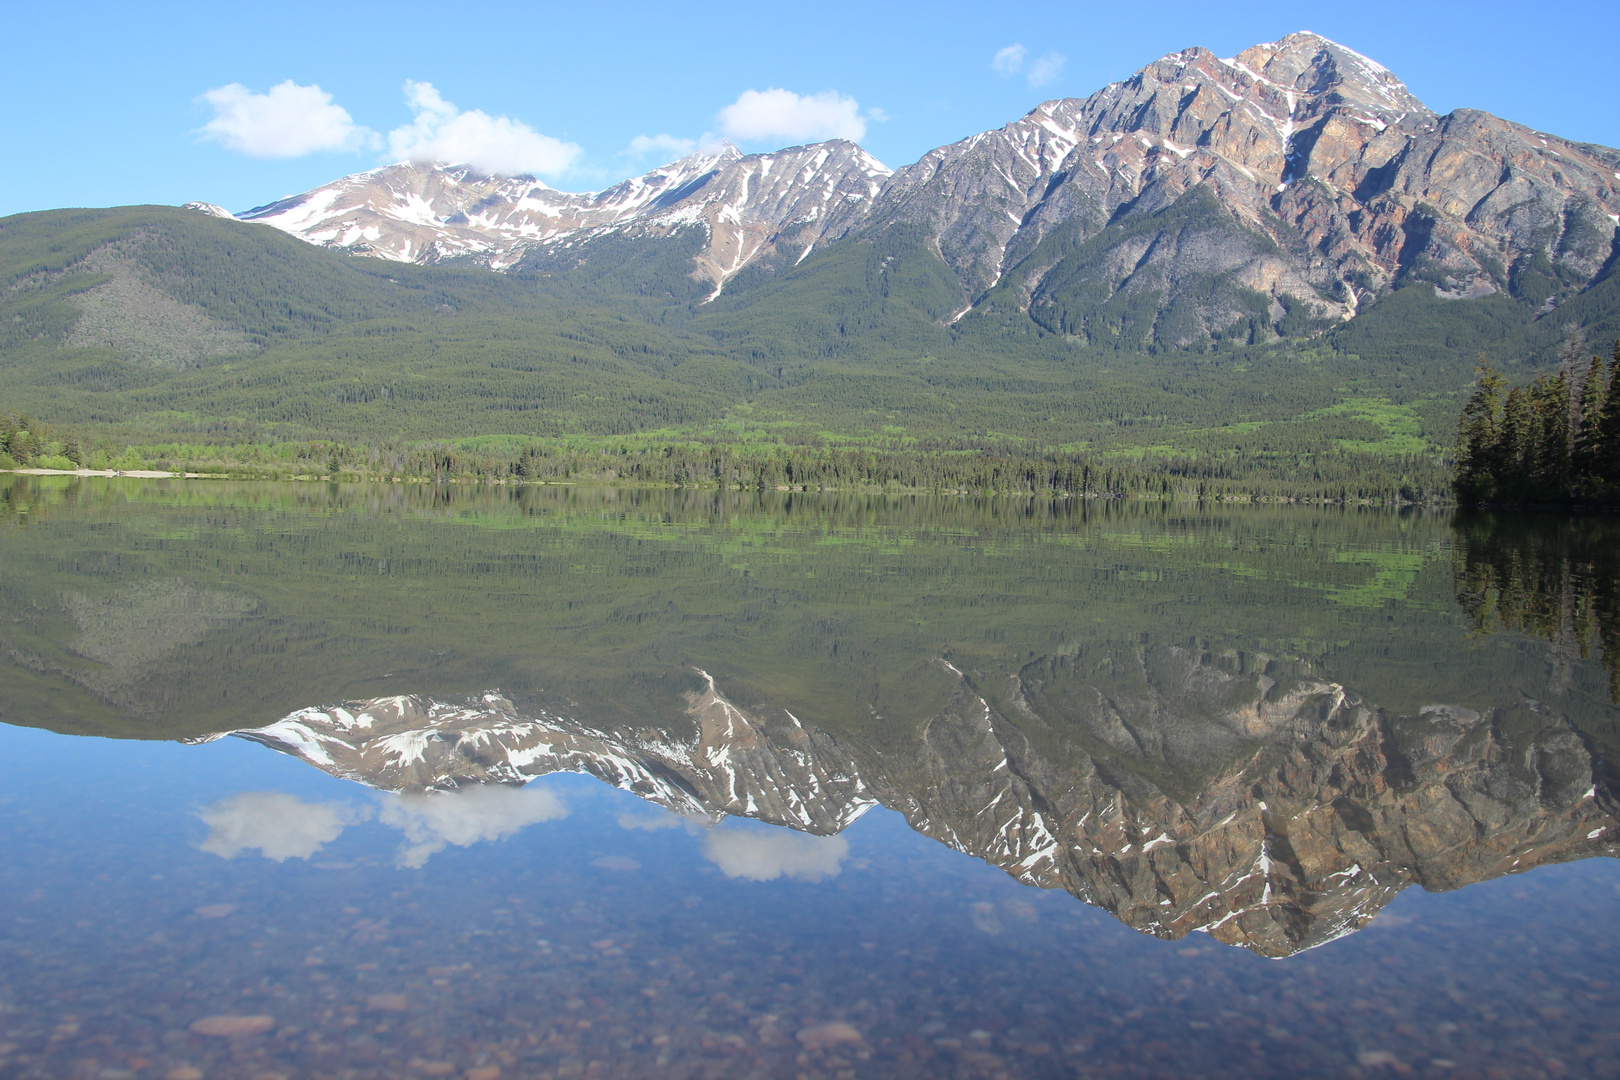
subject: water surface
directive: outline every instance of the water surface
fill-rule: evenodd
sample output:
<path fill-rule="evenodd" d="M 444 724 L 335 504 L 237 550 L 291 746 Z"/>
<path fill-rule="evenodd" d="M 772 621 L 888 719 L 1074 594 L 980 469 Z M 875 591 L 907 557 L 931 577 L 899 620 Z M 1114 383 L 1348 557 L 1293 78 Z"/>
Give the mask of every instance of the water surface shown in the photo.
<path fill-rule="evenodd" d="M 1614 921 L 1619 905 L 1614 831 L 1620 715 L 1612 698 L 1613 538 L 1600 527 L 1326 510 L 530 489 L 516 491 L 22 480 L 0 489 L 0 753 L 9 777 L 0 806 L 0 1077 L 685 1076 L 1617 1075 Z"/>

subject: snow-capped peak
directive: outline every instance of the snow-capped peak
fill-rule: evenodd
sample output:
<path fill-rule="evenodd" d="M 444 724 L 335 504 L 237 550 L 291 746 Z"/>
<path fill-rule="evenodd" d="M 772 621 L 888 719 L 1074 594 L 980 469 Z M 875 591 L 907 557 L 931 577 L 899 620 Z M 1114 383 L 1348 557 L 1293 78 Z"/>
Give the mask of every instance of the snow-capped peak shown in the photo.
<path fill-rule="evenodd" d="M 198 201 L 194 201 L 183 204 L 182 209 L 198 212 L 210 216 L 233 220 L 236 220 L 236 215 L 215 204 Z"/>

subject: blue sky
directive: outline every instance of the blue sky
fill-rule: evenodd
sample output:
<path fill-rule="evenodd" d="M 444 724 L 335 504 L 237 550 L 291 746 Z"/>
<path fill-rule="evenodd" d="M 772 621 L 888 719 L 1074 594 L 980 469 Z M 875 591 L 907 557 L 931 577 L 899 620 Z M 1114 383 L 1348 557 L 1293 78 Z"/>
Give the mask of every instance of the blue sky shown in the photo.
<path fill-rule="evenodd" d="M 0 66 L 0 214 L 57 207 L 210 201 L 238 211 L 428 147 L 485 156 L 493 165 L 529 164 L 556 188 L 589 191 L 661 163 L 695 141 L 728 135 L 746 150 L 770 149 L 831 134 L 849 134 L 891 168 L 911 162 L 933 147 L 1006 123 L 1047 98 L 1086 95 L 1164 54 L 1196 43 L 1226 56 L 1294 30 L 1311 29 L 1385 63 L 1438 112 L 1472 106 L 1573 139 L 1620 146 L 1620 110 L 1614 106 L 1615 43 L 1620 40 L 1620 3 L 1464 4 L 950 3 L 420 4 L 37 4 L 11 0 L 4 7 L 6 62 Z"/>

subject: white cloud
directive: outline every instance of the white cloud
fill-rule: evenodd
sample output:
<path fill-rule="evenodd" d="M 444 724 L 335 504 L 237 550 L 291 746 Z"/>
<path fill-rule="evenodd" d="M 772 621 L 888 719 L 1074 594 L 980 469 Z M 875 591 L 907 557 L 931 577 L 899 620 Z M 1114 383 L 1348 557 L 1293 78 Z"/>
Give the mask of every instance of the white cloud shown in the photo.
<path fill-rule="evenodd" d="M 665 132 L 654 136 L 638 135 L 632 139 L 627 149 L 627 153 L 633 156 L 642 157 L 654 152 L 667 155 L 672 160 L 690 154 L 698 145 L 696 140 L 675 137 Z"/>
<path fill-rule="evenodd" d="M 347 825 L 366 818 L 366 813 L 342 804 L 305 802 L 292 795 L 274 792 L 248 792 L 214 803 L 198 811 L 198 815 L 210 828 L 210 835 L 198 846 L 202 850 L 230 859 L 247 850 L 257 849 L 267 858 L 280 862 L 290 858 L 307 859 L 338 837 Z"/>
<path fill-rule="evenodd" d="M 1010 76 L 1017 73 L 1021 70 L 1027 55 L 1027 49 L 1021 44 L 1014 43 L 997 51 L 992 60 L 991 67 L 997 74 L 1004 76 Z"/>
<path fill-rule="evenodd" d="M 1028 85 L 1032 88 L 1038 88 L 1056 82 L 1061 76 L 1066 60 L 1063 54 L 1052 52 L 1037 59 L 1030 67 L 1027 77 Z"/>
<path fill-rule="evenodd" d="M 403 831 L 406 839 L 398 854 L 399 865 L 420 869 L 432 855 L 452 844 L 465 847 L 477 842 L 503 839 L 530 825 L 567 817 L 568 809 L 555 794 L 540 787 L 471 786 L 450 792 L 405 793 L 383 801 L 378 820 Z"/>
<path fill-rule="evenodd" d="M 830 90 L 803 96 L 781 88 L 769 88 L 764 91 L 750 89 L 743 92 L 736 101 L 720 110 L 717 118 L 721 135 L 741 142 L 780 139 L 796 142 L 808 142 L 836 138 L 858 141 L 866 134 L 867 118 L 862 116 L 857 100 Z"/>
<path fill-rule="evenodd" d="M 430 82 L 406 81 L 405 86 L 406 99 L 415 116 L 413 122 L 388 132 L 389 151 L 396 160 L 466 164 L 494 175 L 553 174 L 568 170 L 582 154 L 580 146 L 541 134 L 524 123 L 505 116 L 493 117 L 480 110 L 463 111 L 444 99 Z"/>
<path fill-rule="evenodd" d="M 818 881 L 840 874 L 842 860 L 848 855 L 848 842 L 841 836 L 824 837 L 797 833 L 782 828 L 760 829 L 727 828 L 722 826 L 709 831 L 705 841 L 705 857 L 716 864 L 726 876 L 764 882 L 783 876 L 806 881 Z"/>
<path fill-rule="evenodd" d="M 1060 79 L 1067 57 L 1058 52 L 1049 52 L 1029 63 L 1026 71 L 1026 61 L 1030 57 L 1027 48 L 1021 44 L 1015 43 L 996 51 L 991 62 L 991 69 L 1003 78 L 1025 72 L 1028 86 L 1033 89 L 1052 83 Z"/>
<path fill-rule="evenodd" d="M 214 118 L 199 129 L 203 137 L 238 152 L 257 158 L 290 158 L 325 150 L 352 150 L 377 144 L 376 133 L 354 123 L 349 113 L 333 102 L 332 96 L 316 85 L 300 86 L 288 80 L 259 95 L 237 82 L 206 91 L 200 98 L 213 108 Z"/>

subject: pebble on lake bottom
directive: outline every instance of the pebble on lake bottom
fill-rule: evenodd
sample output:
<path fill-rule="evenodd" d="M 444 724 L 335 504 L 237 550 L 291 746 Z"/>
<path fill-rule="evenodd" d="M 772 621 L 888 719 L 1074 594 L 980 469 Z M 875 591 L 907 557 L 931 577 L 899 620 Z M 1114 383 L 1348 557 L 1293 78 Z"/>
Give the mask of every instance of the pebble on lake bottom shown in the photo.
<path fill-rule="evenodd" d="M 858 1044 L 865 1041 L 859 1031 L 847 1022 L 835 1021 L 828 1023 L 805 1027 L 797 1032 L 796 1039 L 808 1050 L 821 1050 L 844 1044 Z"/>
<path fill-rule="evenodd" d="M 233 1037 L 266 1033 L 275 1027 L 276 1022 L 273 1017 L 265 1015 L 215 1015 L 199 1019 L 190 1025 L 189 1030 L 195 1034 L 219 1037 Z"/>

